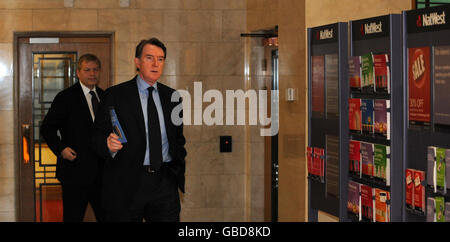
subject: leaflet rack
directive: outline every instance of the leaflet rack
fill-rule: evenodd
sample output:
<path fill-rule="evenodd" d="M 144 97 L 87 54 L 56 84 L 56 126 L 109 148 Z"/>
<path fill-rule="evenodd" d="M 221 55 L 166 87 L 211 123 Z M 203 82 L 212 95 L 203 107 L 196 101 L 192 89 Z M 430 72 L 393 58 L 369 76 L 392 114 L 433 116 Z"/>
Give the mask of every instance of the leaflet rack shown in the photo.
<path fill-rule="evenodd" d="M 308 171 L 315 170 L 309 173 L 308 180 L 308 219 L 312 222 L 317 221 L 319 210 L 340 218 L 346 211 L 348 165 L 347 167 L 348 153 L 348 111 L 346 105 L 348 98 L 348 47 L 348 23 L 337 23 L 308 29 L 308 68 L 309 72 L 308 83 L 308 149 L 315 148 L 322 151 L 322 155 L 316 154 L 319 162 L 312 166 L 308 162 Z M 312 162 L 313 158 L 309 156 L 308 160 Z"/>
<path fill-rule="evenodd" d="M 375 188 L 383 189 L 390 192 L 390 222 L 402 221 L 403 212 L 404 190 L 403 182 L 404 180 L 403 140 L 404 134 L 403 127 L 404 111 L 403 107 L 404 103 L 404 92 L 402 78 L 403 74 L 402 63 L 403 58 L 402 49 L 402 19 L 400 14 L 391 14 L 372 18 L 350 21 L 350 56 L 362 56 L 368 54 L 389 54 L 390 86 L 390 93 L 376 93 L 360 92 L 347 88 L 345 91 L 349 92 L 350 98 L 362 99 L 385 100 L 390 100 L 390 139 L 384 138 L 380 138 L 375 135 L 367 134 L 358 134 L 350 133 L 348 137 L 352 140 L 387 146 L 390 146 L 390 186 L 381 184 L 374 179 L 362 179 L 347 172 L 349 180 Z M 354 221 L 346 210 L 345 215 L 341 220 L 350 221 Z M 350 132 L 350 129 L 342 129 L 341 132 Z M 350 140 L 346 140 L 343 144 L 348 145 Z M 344 106 L 348 109 L 348 102 Z"/>
<path fill-rule="evenodd" d="M 418 10 L 404 11 L 403 16 L 404 28 L 403 32 L 404 72 L 405 77 L 403 81 L 405 99 L 403 104 L 405 108 L 404 117 L 404 153 L 406 165 L 405 169 L 419 170 L 425 172 L 426 181 L 421 184 L 425 187 L 425 211 L 418 212 L 416 208 L 407 208 L 405 200 L 405 221 L 413 221 L 422 222 L 427 221 L 427 206 L 430 205 L 427 198 L 441 196 L 445 198 L 445 202 L 450 202 L 450 194 L 448 188 L 445 194 L 440 195 L 429 185 L 428 179 L 432 178 L 433 173 L 427 165 L 427 149 L 431 146 L 450 149 L 450 122 L 447 116 L 450 112 L 449 92 L 450 84 L 450 42 L 450 8 L 447 4 L 442 6 Z M 423 55 L 420 61 L 425 68 L 415 74 L 411 73 L 414 62 L 419 55 Z M 424 104 L 422 108 L 416 109 L 418 100 Z M 406 186 L 405 178 L 401 185 Z M 419 94 L 415 93 L 419 89 Z"/>

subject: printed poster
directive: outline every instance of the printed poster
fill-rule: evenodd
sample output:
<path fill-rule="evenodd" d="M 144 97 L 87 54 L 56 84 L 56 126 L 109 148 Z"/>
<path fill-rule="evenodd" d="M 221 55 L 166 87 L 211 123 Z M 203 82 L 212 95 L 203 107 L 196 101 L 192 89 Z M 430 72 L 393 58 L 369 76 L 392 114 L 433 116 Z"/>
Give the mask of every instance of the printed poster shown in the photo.
<path fill-rule="evenodd" d="M 326 171 L 325 173 L 326 177 L 325 182 L 326 180 L 326 194 L 339 198 L 339 162 L 339 137 L 336 136 L 326 135 Z"/>
<path fill-rule="evenodd" d="M 326 93 L 326 105 L 327 119 L 333 119 L 339 117 L 339 76 L 338 56 L 337 54 L 325 55 L 325 71 Z"/>
<path fill-rule="evenodd" d="M 434 47 L 434 122 L 438 124 L 450 125 L 450 97 L 449 93 L 450 87 L 450 46 L 440 46 L 438 47 Z"/>
<path fill-rule="evenodd" d="M 324 113 L 324 87 L 325 57 L 323 56 L 312 56 L 312 109 L 312 113 L 313 117 L 319 117 L 317 118 L 323 117 Z"/>
<path fill-rule="evenodd" d="M 430 120 L 430 47 L 422 47 L 420 48 L 408 48 L 408 78 L 409 100 L 408 110 L 409 112 L 409 119 L 410 123 L 421 122 L 419 123 L 429 124 Z"/>

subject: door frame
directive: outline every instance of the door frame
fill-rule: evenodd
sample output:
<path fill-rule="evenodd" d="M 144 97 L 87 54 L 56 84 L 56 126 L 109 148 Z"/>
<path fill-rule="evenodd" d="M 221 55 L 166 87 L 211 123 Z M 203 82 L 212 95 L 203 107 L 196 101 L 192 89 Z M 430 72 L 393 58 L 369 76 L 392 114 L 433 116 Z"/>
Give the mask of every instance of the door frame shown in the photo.
<path fill-rule="evenodd" d="M 115 32 L 89 31 L 54 31 L 34 31 L 32 32 L 14 32 L 13 43 L 13 95 L 14 117 L 14 157 L 15 189 L 15 213 L 16 221 L 21 221 L 30 222 L 35 221 L 35 213 L 34 208 L 27 208 L 25 205 L 26 199 L 31 199 L 35 202 L 34 192 L 25 197 L 22 185 L 23 174 L 27 172 L 27 170 L 23 161 L 22 134 L 23 136 L 21 119 L 20 94 L 20 81 L 21 75 L 20 71 L 19 40 L 25 38 L 81 38 L 95 38 L 99 37 L 108 38 L 110 41 L 110 77 L 108 86 L 112 86 L 114 83 L 115 51 Z M 29 150 L 30 156 L 30 164 L 34 162 L 34 150 Z M 32 211 L 32 215 L 30 215 L 30 211 Z"/>

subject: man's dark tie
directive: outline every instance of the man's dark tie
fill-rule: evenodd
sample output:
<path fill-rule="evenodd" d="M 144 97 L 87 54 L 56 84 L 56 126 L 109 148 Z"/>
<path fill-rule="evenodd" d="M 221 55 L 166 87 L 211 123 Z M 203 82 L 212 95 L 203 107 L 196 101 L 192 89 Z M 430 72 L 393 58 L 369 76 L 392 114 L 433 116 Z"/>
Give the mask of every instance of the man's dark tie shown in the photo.
<path fill-rule="evenodd" d="M 147 107 L 148 117 L 148 127 L 149 137 L 150 159 L 150 164 L 154 170 L 158 170 L 162 163 L 162 147 L 160 126 L 158 113 L 154 102 L 152 94 L 154 87 L 148 87 L 148 103 Z"/>
<path fill-rule="evenodd" d="M 96 117 L 97 112 L 99 104 L 99 102 L 96 95 L 94 91 L 90 91 L 89 93 L 91 94 L 91 98 L 92 106 L 94 114 L 94 117 Z"/>

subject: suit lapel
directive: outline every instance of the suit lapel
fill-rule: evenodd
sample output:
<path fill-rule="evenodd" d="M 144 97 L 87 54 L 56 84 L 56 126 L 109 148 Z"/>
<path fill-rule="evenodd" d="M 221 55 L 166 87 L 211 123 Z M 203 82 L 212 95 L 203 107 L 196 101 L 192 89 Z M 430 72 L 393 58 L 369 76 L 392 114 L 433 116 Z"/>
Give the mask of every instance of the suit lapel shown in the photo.
<path fill-rule="evenodd" d="M 130 88 L 130 93 L 129 97 L 131 98 L 130 102 L 131 106 L 130 105 L 130 110 L 132 110 L 138 124 L 138 127 L 143 138 L 145 139 L 146 131 L 145 126 L 145 122 L 142 109 L 140 97 L 138 88 L 137 84 L 137 80 L 135 77 L 134 79 L 131 83 Z"/>
<path fill-rule="evenodd" d="M 103 89 L 99 88 L 101 87 L 96 86 L 96 90 L 99 101 L 100 102 L 102 101 L 104 92 Z"/>

